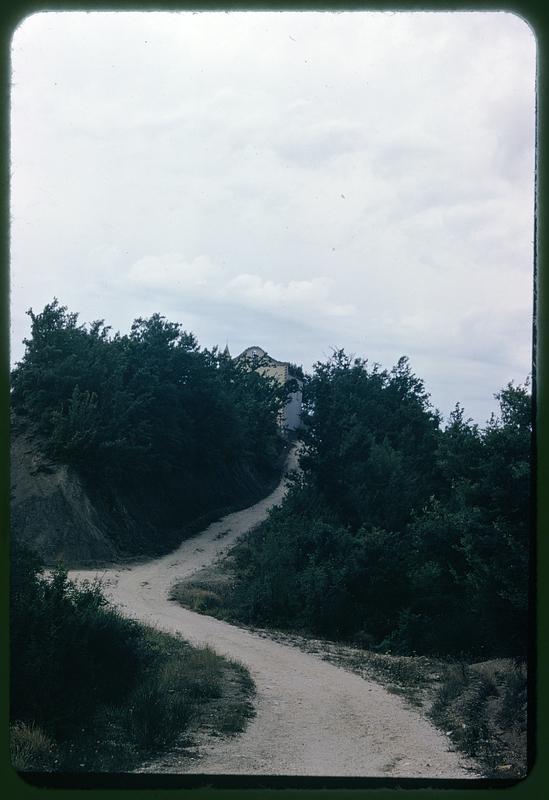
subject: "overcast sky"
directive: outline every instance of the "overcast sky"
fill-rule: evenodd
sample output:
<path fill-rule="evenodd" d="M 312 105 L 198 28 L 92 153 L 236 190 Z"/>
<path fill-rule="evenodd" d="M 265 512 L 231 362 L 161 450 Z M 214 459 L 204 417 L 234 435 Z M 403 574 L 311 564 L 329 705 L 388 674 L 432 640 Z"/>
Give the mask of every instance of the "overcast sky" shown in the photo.
<path fill-rule="evenodd" d="M 306 370 L 339 347 L 389 368 L 404 354 L 425 383 L 434 404 L 446 417 L 458 399 L 481 425 L 498 406 L 492 395 L 512 379 L 521 383 L 531 369 L 535 61 L 534 34 L 518 17 L 502 13 L 239 12 L 223 13 L 70 13 L 38 14 L 23 21 L 13 38 L 12 143 L 12 360 L 19 360 L 29 328 L 26 309 L 40 310 L 55 296 L 85 323 L 100 318 L 125 334 L 134 318 L 157 311 L 195 333 L 201 346 L 228 345 L 233 355 L 256 343 L 278 359 L 302 363 Z"/>

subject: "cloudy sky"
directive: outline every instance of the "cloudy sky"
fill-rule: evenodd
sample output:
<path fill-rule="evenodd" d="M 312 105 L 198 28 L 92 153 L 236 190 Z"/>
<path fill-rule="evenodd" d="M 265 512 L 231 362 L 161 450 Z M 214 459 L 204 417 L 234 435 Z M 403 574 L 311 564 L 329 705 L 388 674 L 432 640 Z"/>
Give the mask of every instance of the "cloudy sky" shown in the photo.
<path fill-rule="evenodd" d="M 310 366 L 340 347 L 389 368 L 404 354 L 430 391 L 433 404 L 446 416 L 458 399 L 481 425 L 498 405 L 492 396 L 511 379 L 522 383 L 531 368 L 535 59 L 535 36 L 520 18 L 504 13 L 237 12 L 225 13 L 71 13 L 38 14 L 25 20 L 13 36 L 12 143 L 12 361 L 20 359 L 29 327 L 25 309 L 39 310 L 55 296 L 84 322 L 100 318 L 125 333 L 133 319 L 157 311 L 195 333 L 201 346 L 228 345 L 233 355 L 256 343 L 278 358 Z"/>

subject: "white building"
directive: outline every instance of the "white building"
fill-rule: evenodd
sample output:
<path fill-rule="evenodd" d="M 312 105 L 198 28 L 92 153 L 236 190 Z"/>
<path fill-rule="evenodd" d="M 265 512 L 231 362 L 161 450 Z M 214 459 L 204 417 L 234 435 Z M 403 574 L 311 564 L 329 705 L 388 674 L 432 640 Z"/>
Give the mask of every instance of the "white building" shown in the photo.
<path fill-rule="evenodd" d="M 302 390 L 303 382 L 299 377 L 293 374 L 290 363 L 278 361 L 269 356 L 266 351 L 257 346 L 252 346 L 243 351 L 235 360 L 246 360 L 250 362 L 258 362 L 256 367 L 257 371 L 266 376 L 273 377 L 282 385 L 286 384 L 291 379 L 295 380 L 298 386 L 297 391 L 291 393 L 286 404 L 281 413 L 280 424 L 284 430 L 293 431 L 300 427 L 301 420 L 300 418 L 302 406 Z"/>

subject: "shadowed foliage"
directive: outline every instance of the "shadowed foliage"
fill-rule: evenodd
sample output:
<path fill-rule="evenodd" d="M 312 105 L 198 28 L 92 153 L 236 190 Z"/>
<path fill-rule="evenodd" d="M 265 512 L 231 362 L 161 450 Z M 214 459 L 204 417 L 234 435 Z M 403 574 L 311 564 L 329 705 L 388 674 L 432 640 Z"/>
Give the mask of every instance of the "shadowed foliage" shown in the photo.
<path fill-rule="evenodd" d="M 295 627 L 332 637 L 351 640 L 384 652 L 525 657 L 528 632 L 528 565 L 530 518 L 531 399 L 527 386 L 509 385 L 499 393 L 500 412 L 482 430 L 467 419 L 458 404 L 444 430 L 423 386 L 404 358 L 389 372 L 338 351 L 328 362 L 318 364 L 305 386 L 306 428 L 303 435 L 302 469 L 281 506 L 272 510 L 267 520 L 232 552 L 236 584 L 224 593 L 225 614 L 255 624 Z M 215 606 L 215 599 L 204 596 L 203 602 Z"/>
<path fill-rule="evenodd" d="M 225 732 L 242 729 L 252 712 L 249 699 L 254 686 L 244 667 L 222 658 L 208 648 L 194 648 L 182 639 L 155 631 L 122 616 L 106 602 L 98 583 L 74 585 L 60 567 L 47 576 L 42 573 L 39 561 L 31 551 L 12 545 L 11 600 L 11 746 L 13 766 L 21 771 L 122 771 L 133 768 L 150 755 L 174 745 L 203 717 L 214 718 L 214 730 Z"/>
<path fill-rule="evenodd" d="M 77 469 L 90 496 L 112 516 L 111 536 L 118 536 L 117 549 L 124 554 L 166 551 L 199 524 L 215 516 L 256 501 L 278 482 L 283 444 L 277 420 L 289 389 L 213 349 L 200 349 L 193 335 L 158 314 L 135 320 L 128 335 L 113 334 L 101 320 L 86 326 L 55 299 L 37 314 L 29 310 L 32 325 L 24 356 L 12 372 L 12 406 L 20 429 L 25 423 L 44 440 L 48 457 Z"/>

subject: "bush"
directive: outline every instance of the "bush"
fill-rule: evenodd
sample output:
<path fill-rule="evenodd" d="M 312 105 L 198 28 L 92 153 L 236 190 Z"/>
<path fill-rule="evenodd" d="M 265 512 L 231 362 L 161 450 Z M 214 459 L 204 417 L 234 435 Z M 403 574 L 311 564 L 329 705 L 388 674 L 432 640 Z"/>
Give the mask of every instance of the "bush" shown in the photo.
<path fill-rule="evenodd" d="M 36 722 L 56 737 L 71 736 L 73 728 L 93 713 L 97 706 L 122 699 L 133 687 L 143 667 L 144 653 L 138 625 L 108 606 L 98 584 L 87 584 L 78 588 L 68 580 L 66 571 L 59 567 L 49 576 L 41 575 L 36 557 L 14 544 L 12 549 L 11 616 L 11 718 L 26 722 Z"/>
<path fill-rule="evenodd" d="M 12 549 L 11 618 L 12 646 L 11 685 L 12 751 L 15 768 L 23 770 L 99 771 L 131 769 L 147 753 L 173 744 L 203 712 L 209 703 L 222 699 L 227 684 L 235 679 L 240 688 L 223 701 L 218 717 L 218 730 L 237 725 L 249 715 L 250 676 L 239 666 L 228 663 L 208 647 L 194 648 L 182 639 L 156 631 L 124 618 L 108 605 L 96 583 L 75 587 L 60 568 L 47 577 L 41 574 L 39 562 L 31 552 L 14 545 Z"/>
<path fill-rule="evenodd" d="M 231 555 L 237 583 L 225 597 L 229 609 L 220 611 L 215 597 L 203 595 L 201 609 L 234 617 L 248 623 L 298 629 L 334 638 L 367 642 L 370 648 L 404 655 L 417 653 L 460 658 L 525 657 L 528 631 L 529 509 L 531 425 L 531 400 L 527 386 L 509 386 L 499 394 L 501 418 L 493 417 L 483 431 L 466 419 L 458 405 L 444 431 L 440 427 L 440 416 L 432 409 L 422 382 L 413 375 L 405 358 L 388 373 L 339 351 L 326 364 L 317 364 L 305 387 L 306 422 L 300 459 L 301 477 L 296 477 L 281 506 L 270 513 L 269 518 L 239 544 Z"/>

